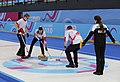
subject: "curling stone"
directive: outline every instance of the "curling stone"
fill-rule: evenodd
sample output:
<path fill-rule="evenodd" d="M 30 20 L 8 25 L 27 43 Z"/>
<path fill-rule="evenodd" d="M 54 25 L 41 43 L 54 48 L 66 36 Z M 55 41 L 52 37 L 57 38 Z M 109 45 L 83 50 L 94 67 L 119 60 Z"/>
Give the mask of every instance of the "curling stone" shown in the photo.
<path fill-rule="evenodd" d="M 42 61 L 47 61 L 48 59 L 49 58 L 44 55 L 40 55 L 39 57 L 38 55 L 38 59 Z"/>

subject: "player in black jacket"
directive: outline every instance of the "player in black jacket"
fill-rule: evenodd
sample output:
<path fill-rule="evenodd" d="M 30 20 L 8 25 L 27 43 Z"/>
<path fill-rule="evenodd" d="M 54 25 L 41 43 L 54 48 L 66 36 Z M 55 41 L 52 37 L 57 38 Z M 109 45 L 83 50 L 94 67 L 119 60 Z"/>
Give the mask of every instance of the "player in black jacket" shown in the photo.
<path fill-rule="evenodd" d="M 85 40 L 83 41 L 82 45 L 84 46 L 86 43 L 92 36 L 94 33 L 94 45 L 96 56 L 96 72 L 93 72 L 93 74 L 98 75 L 103 75 L 104 66 L 105 62 L 105 57 L 104 56 L 106 44 L 106 34 L 109 36 L 113 43 L 115 43 L 115 39 L 113 38 L 106 25 L 102 23 L 101 18 L 100 16 L 95 16 L 94 19 L 96 24 L 93 25 L 92 29 Z"/>

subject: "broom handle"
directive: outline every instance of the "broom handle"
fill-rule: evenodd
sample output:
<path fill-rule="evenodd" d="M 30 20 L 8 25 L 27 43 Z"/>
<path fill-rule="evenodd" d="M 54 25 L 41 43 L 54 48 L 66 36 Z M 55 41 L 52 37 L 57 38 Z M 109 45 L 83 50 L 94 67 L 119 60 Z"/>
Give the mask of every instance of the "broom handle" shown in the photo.
<path fill-rule="evenodd" d="M 28 49 L 24 40 L 22 34 L 21 37 L 26 48 L 26 49 L 28 53 Z"/>
<path fill-rule="evenodd" d="M 50 57 L 51 58 L 52 58 L 49 52 L 47 50 L 47 52 Z M 44 42 L 40 41 L 44 47 L 45 47 L 45 44 L 42 43 Z"/>

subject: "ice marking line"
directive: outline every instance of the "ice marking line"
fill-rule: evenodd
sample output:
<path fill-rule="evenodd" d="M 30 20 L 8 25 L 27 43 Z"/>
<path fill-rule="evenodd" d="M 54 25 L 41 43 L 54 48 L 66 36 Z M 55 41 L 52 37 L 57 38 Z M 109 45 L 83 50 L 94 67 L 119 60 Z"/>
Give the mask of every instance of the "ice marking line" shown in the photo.
<path fill-rule="evenodd" d="M 16 46 L 20 46 L 18 45 L 4 45 L 0 46 L 1 47 L 5 47 Z"/>

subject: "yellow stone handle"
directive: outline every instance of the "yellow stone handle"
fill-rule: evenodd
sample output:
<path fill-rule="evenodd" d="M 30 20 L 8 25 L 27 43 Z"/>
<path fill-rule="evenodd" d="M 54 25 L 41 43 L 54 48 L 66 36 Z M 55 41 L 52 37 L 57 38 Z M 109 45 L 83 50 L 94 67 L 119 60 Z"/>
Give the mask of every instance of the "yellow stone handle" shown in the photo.
<path fill-rule="evenodd" d="M 82 41 L 80 41 L 80 48 L 82 48 Z"/>

